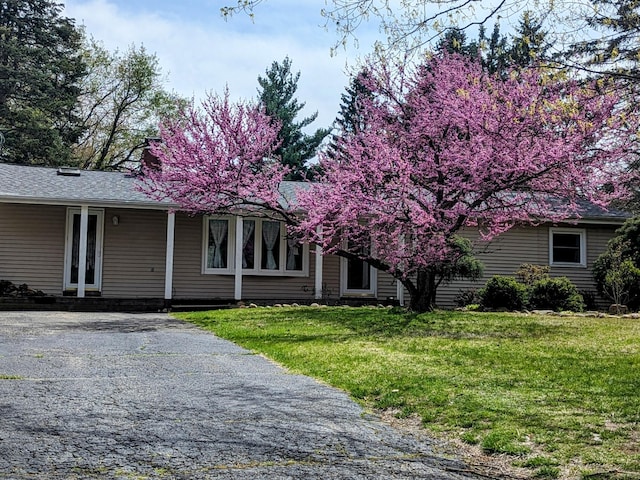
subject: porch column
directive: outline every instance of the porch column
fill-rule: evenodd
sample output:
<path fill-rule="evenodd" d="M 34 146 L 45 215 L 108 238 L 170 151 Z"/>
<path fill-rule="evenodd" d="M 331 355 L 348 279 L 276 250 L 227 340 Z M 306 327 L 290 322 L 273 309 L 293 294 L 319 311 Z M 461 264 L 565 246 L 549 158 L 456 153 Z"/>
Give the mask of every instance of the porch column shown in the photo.
<path fill-rule="evenodd" d="M 235 274 L 234 299 L 238 301 L 242 300 L 242 271 L 243 267 L 242 262 L 243 238 L 243 217 L 237 215 L 236 219 L 235 236 Z"/>
<path fill-rule="evenodd" d="M 88 205 L 81 205 L 81 213 L 79 239 L 78 277 L 77 298 L 85 298 L 86 271 L 87 259 L 87 249 L 88 227 L 88 216 L 89 210 Z"/>
<path fill-rule="evenodd" d="M 315 253 L 315 300 L 322 300 L 323 290 L 323 285 L 322 287 L 323 279 L 323 255 L 322 248 L 316 244 Z M 318 235 L 321 235 L 321 228 L 318 226 L 317 231 Z"/>
<path fill-rule="evenodd" d="M 400 306 L 404 306 L 405 302 L 404 295 L 404 285 L 397 279 L 396 278 L 397 286 L 397 295 L 396 295 Z"/>
<path fill-rule="evenodd" d="M 172 300 L 173 274 L 174 243 L 175 221 L 175 212 L 169 211 L 167 218 L 166 254 L 165 263 L 165 292 L 164 296 L 165 300 Z"/>

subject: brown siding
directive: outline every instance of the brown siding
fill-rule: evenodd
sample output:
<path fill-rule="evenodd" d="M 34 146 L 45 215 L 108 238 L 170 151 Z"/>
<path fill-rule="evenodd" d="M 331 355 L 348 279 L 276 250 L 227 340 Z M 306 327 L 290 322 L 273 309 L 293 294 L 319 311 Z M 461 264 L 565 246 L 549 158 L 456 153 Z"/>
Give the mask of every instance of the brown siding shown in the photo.
<path fill-rule="evenodd" d="M 328 255 L 324 257 L 323 266 L 323 300 L 328 301 L 337 301 L 340 297 L 340 258 L 333 255 Z"/>
<path fill-rule="evenodd" d="M 174 255 L 173 298 L 177 299 L 196 298 L 221 299 L 234 299 L 234 275 L 220 275 L 202 274 L 202 235 L 203 221 L 201 215 L 193 217 L 177 213 L 176 218 Z"/>
<path fill-rule="evenodd" d="M 66 212 L 65 207 L 0 203 L 0 279 L 10 281 L 16 284 L 26 283 L 32 288 L 40 290 L 51 295 L 58 295 L 62 294 L 63 279 Z"/>
<path fill-rule="evenodd" d="M 477 233 L 465 232 L 465 236 L 474 241 L 478 257 L 484 264 L 484 276 L 476 282 L 461 280 L 455 281 L 448 285 L 443 285 L 438 289 L 437 302 L 439 306 L 448 308 L 455 306 L 455 298 L 461 291 L 481 288 L 492 275 L 502 275 L 513 276 L 523 262 L 539 265 L 549 265 L 549 226 L 514 228 L 489 243 L 484 243 L 479 240 Z M 580 290 L 596 291 L 591 275 L 591 267 L 596 257 L 605 250 L 607 240 L 613 236 L 616 227 L 588 225 L 567 228 L 585 229 L 587 237 L 587 267 L 552 267 L 551 276 L 566 276 L 572 280 Z"/>
<path fill-rule="evenodd" d="M 107 297 L 130 298 L 164 298 L 166 237 L 167 212 L 144 210 L 116 209 L 109 208 L 105 210 L 102 296 Z M 112 220 L 115 215 L 119 218 L 118 225 L 114 225 Z"/>

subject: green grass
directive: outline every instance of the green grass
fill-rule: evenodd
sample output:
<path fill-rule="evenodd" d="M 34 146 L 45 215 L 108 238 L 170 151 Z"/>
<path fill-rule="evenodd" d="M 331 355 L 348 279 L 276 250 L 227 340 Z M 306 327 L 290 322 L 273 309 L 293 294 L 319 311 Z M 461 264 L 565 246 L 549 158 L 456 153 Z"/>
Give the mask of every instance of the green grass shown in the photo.
<path fill-rule="evenodd" d="M 347 391 L 369 409 L 392 410 L 399 417 L 419 414 L 425 427 L 434 434 L 476 445 L 486 453 L 510 455 L 513 464 L 528 469 L 535 478 L 581 478 L 640 479 L 640 322 L 633 319 L 530 316 L 504 313 L 440 312 L 417 315 L 397 310 L 370 308 L 299 308 L 242 309 L 189 313 L 177 315 L 256 352 L 261 353 L 297 372 L 309 375 Z"/>

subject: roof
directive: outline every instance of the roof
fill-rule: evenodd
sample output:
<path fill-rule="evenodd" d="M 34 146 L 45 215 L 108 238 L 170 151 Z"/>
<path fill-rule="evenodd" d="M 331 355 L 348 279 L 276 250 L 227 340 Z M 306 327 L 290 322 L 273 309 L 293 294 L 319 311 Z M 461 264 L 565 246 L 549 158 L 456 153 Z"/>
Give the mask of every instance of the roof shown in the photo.
<path fill-rule="evenodd" d="M 160 202 L 152 199 L 135 187 L 136 176 L 128 173 L 85 170 L 79 170 L 66 167 L 58 168 L 28 166 L 0 163 L 0 202 L 65 205 L 89 204 L 95 206 L 115 206 L 135 208 L 147 208 L 158 209 L 177 208 L 177 205 L 168 201 Z M 309 188 L 307 183 L 286 181 L 280 184 L 283 205 L 289 205 L 291 200 L 295 198 L 296 192 L 302 188 Z"/>
<path fill-rule="evenodd" d="M 88 204 L 95 206 L 105 206 L 109 205 L 123 207 L 165 209 L 178 207 L 168 201 L 160 202 L 152 199 L 135 188 L 136 179 L 135 175 L 119 172 L 92 171 L 29 166 L 0 163 L 0 202 L 9 202 L 39 204 L 69 205 Z M 581 206 L 581 220 L 586 221 L 620 223 L 632 216 L 627 212 L 616 209 L 604 209 L 584 201 Z M 309 188 L 309 184 L 304 182 L 285 182 L 280 183 L 283 205 L 290 205 L 299 190 Z"/>
<path fill-rule="evenodd" d="M 7 202 L 46 204 L 75 205 L 81 203 L 85 203 L 97 206 L 106 205 L 167 209 L 173 206 L 168 202 L 159 202 L 151 199 L 146 195 L 135 188 L 135 176 L 121 172 L 110 172 L 51 168 L 17 165 L 0 163 L 0 201 Z"/>

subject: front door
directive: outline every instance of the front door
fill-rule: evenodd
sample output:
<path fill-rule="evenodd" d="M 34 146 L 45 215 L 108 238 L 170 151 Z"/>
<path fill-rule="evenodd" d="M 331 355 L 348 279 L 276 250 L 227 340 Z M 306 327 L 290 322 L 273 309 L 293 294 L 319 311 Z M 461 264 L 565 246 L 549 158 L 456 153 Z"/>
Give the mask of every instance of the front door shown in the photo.
<path fill-rule="evenodd" d="M 81 212 L 80 208 L 69 208 L 67 212 L 67 228 L 66 232 L 64 290 L 74 290 L 78 288 L 78 283 L 80 268 L 85 268 L 85 290 L 101 291 L 102 266 L 102 251 L 104 211 L 99 209 L 89 209 L 88 220 L 86 254 L 86 265 L 80 266 L 80 242 Z"/>

